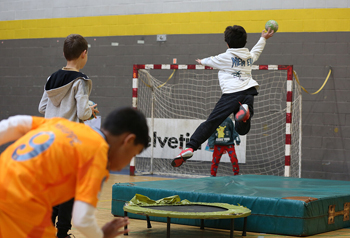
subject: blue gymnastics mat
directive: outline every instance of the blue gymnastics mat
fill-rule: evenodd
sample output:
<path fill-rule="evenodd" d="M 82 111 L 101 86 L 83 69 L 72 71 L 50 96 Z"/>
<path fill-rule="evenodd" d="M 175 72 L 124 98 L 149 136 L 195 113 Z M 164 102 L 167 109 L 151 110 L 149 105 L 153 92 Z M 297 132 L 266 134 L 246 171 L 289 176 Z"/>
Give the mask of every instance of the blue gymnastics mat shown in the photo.
<path fill-rule="evenodd" d="M 240 204 L 250 209 L 252 213 L 248 218 L 247 231 L 298 236 L 307 236 L 343 228 L 350 227 L 349 213 L 350 205 L 350 181 L 343 181 L 293 178 L 259 175 L 240 175 L 238 176 L 195 178 L 129 183 L 114 184 L 112 188 L 112 214 L 116 216 L 123 216 L 123 205 L 137 194 L 141 194 L 155 200 L 174 195 L 179 195 L 181 199 L 186 199 L 192 202 L 221 203 L 226 203 L 234 205 Z M 229 220 L 205 220 L 205 227 L 230 229 Z M 172 223 L 199 226 L 201 221 L 190 219 L 172 219 Z M 243 230 L 243 218 L 235 219 L 235 229 Z M 130 218 L 146 219 L 143 215 L 129 214 Z M 166 218 L 152 217 L 150 220 L 166 222 Z"/>

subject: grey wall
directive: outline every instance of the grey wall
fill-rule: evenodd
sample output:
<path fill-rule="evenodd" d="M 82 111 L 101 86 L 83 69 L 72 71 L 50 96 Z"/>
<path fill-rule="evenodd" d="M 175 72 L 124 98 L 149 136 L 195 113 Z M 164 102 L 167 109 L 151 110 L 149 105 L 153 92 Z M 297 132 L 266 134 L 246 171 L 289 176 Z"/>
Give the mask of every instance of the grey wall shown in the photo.
<path fill-rule="evenodd" d="M 122 15 L 145 14 L 172 13 L 195 12 L 230 11 L 255 10 L 297 9 L 343 8 L 350 7 L 350 0 L 319 0 L 315 1 L 307 0 L 285 0 L 281 1 L 271 0 L 251 0 L 247 1 L 235 0 L 98 0 L 62 0 L 58 1 L 46 0 L 0 0 L 0 20 L 39 19 L 70 17 L 100 16 L 109 15 Z"/>
<path fill-rule="evenodd" d="M 348 42 L 350 38 L 350 32 L 331 33 L 279 33 L 269 40 L 262 55 L 256 64 L 281 64 L 293 65 L 303 86 L 310 92 L 316 91 L 323 83 L 328 72 L 328 65 L 332 66 L 333 73 L 323 90 L 314 96 L 303 93 L 303 122 L 302 129 L 303 133 L 302 148 L 302 177 L 344 180 L 350 180 L 350 67 L 350 46 Z M 131 105 L 132 64 L 171 64 L 173 58 L 177 58 L 179 64 L 195 64 L 195 59 L 217 54 L 225 51 L 226 47 L 221 34 L 210 35 L 168 35 L 165 43 L 156 42 L 156 36 L 126 36 L 87 38 L 90 45 L 88 62 L 82 71 L 93 79 L 93 88 L 91 99 L 99 104 L 102 117 L 117 106 Z M 37 109 L 47 77 L 52 73 L 65 65 L 62 50 L 63 39 L 6 40 L 0 42 L 0 120 L 12 115 L 21 114 L 39 115 Z M 250 48 L 259 40 L 260 34 L 248 34 L 248 43 L 246 47 Z M 111 42 L 118 42 L 119 46 L 111 46 Z M 137 40 L 144 40 L 144 44 L 138 44 Z"/>

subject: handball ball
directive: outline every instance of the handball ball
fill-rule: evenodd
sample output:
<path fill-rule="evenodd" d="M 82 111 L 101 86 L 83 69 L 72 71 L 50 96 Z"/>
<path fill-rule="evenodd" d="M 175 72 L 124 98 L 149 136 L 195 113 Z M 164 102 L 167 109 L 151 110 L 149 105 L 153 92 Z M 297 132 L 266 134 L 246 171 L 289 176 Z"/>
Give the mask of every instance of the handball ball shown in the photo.
<path fill-rule="evenodd" d="M 270 20 L 266 22 L 265 27 L 266 31 L 268 31 L 268 28 L 271 28 L 271 30 L 274 30 L 272 31 L 277 32 L 278 28 L 279 27 L 277 22 L 274 20 Z"/>
<path fill-rule="evenodd" d="M 92 102 L 94 101 L 89 100 L 88 105 L 89 107 L 94 105 L 97 103 Z M 95 118 L 92 114 L 91 116 L 88 120 L 94 119 Z M 95 108 L 97 110 L 98 110 L 96 106 Z M 95 114 L 97 114 L 96 112 Z"/>

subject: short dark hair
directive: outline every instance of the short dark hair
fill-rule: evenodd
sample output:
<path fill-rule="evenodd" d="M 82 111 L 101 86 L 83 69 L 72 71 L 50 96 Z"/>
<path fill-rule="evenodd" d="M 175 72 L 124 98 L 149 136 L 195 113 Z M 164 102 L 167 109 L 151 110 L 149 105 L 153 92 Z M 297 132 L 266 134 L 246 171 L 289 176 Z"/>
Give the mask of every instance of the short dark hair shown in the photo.
<path fill-rule="evenodd" d="M 247 34 L 245 30 L 242 26 L 235 25 L 233 26 L 229 26 L 226 28 L 224 33 L 225 37 L 225 42 L 228 44 L 229 48 L 242 48 L 246 45 L 247 41 Z"/>
<path fill-rule="evenodd" d="M 135 145 L 142 144 L 146 148 L 148 147 L 149 139 L 147 122 L 145 117 L 142 112 L 136 109 L 129 107 L 123 107 L 114 110 L 107 116 L 102 125 L 102 128 L 107 131 L 113 135 L 117 136 L 122 134 L 126 132 L 129 132 L 136 135 Z"/>
<path fill-rule="evenodd" d="M 83 52 L 88 50 L 88 44 L 85 38 L 82 36 L 78 34 L 69 34 L 71 35 L 67 36 L 64 42 L 63 50 L 65 58 L 69 61 L 72 60 L 79 58 L 79 57 L 81 54 Z"/>

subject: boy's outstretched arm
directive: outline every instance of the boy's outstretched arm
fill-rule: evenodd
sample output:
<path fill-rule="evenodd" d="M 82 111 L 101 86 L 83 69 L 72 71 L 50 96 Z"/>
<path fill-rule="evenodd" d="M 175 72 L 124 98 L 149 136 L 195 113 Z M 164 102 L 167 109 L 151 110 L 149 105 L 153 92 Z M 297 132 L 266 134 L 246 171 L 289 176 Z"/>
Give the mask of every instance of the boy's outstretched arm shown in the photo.
<path fill-rule="evenodd" d="M 18 139 L 24 135 L 29 131 L 32 129 L 32 125 L 33 119 L 31 116 L 26 116 L 22 115 L 24 116 L 13 116 L 8 118 L 1 121 L 0 122 L 0 145 L 2 145 L 8 142 L 10 142 Z"/>
<path fill-rule="evenodd" d="M 266 40 L 273 36 L 274 32 L 270 27 L 266 33 L 265 29 L 264 32 L 263 30 L 261 36 L 259 40 L 255 46 L 253 47 L 251 51 L 250 51 L 253 57 L 253 62 L 255 62 L 257 61 L 265 46 L 266 42 Z"/>

